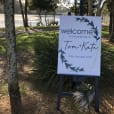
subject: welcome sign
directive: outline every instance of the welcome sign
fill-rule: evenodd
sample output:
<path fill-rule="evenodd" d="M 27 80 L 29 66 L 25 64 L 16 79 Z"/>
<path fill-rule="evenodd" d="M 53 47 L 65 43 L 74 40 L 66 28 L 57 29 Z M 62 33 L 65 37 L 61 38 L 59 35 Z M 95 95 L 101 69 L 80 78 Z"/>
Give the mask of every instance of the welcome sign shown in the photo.
<path fill-rule="evenodd" d="M 101 54 L 101 17 L 83 16 L 61 16 L 60 19 L 59 39 L 58 58 L 58 66 L 57 73 L 63 75 L 73 75 L 90 76 L 100 76 L 100 72 Z"/>

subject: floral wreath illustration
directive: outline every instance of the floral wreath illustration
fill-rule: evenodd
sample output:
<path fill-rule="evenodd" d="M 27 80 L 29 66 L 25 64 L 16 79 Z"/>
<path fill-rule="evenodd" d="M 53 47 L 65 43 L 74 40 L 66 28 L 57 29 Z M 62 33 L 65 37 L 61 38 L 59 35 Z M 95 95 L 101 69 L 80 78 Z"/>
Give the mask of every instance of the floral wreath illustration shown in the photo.
<path fill-rule="evenodd" d="M 65 54 L 66 54 L 62 49 L 58 51 L 60 52 L 58 53 L 62 53 L 60 54 L 60 58 L 62 62 L 63 63 L 64 63 L 67 69 L 69 68 L 73 71 L 77 72 L 80 71 L 84 71 L 84 68 L 76 67 L 69 63 L 67 59 L 65 58 Z"/>
<path fill-rule="evenodd" d="M 68 69 L 68 68 L 75 72 L 79 72 L 84 71 L 84 68 L 82 68 L 78 66 L 78 67 L 72 65 L 74 64 L 69 63 L 69 62 L 65 57 L 66 52 L 61 49 L 57 52 L 60 53 L 60 58 L 62 62 L 63 63 L 64 63 L 66 68 Z M 87 25 L 91 27 L 91 29 L 93 29 L 95 35 L 93 36 L 96 40 L 97 41 L 101 38 L 98 36 L 98 32 L 97 25 L 95 28 L 94 22 L 89 20 L 90 19 L 88 19 L 84 17 L 79 18 L 81 17 L 79 17 L 74 18 L 76 19 L 76 21 L 84 22 L 88 24 Z"/>
<path fill-rule="evenodd" d="M 80 18 L 81 17 L 77 17 L 75 18 L 77 22 L 78 21 L 88 23 L 86 24 L 92 28 L 90 29 L 93 29 L 95 35 L 93 36 L 96 40 L 97 42 L 100 38 L 98 35 L 98 31 L 97 26 L 95 26 L 93 21 L 91 21 L 88 19 L 84 17 Z"/>

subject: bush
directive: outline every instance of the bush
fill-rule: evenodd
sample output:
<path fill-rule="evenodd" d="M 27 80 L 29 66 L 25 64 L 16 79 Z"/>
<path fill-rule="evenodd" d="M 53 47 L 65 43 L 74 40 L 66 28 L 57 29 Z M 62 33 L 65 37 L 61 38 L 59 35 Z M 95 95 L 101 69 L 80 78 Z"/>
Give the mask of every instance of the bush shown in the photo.
<path fill-rule="evenodd" d="M 35 48 L 34 46 L 35 52 L 35 67 L 34 72 L 35 70 L 36 81 L 41 84 L 43 88 L 44 86 L 44 89 L 55 88 L 57 84 L 58 80 L 57 79 L 57 51 L 58 47 L 57 49 L 58 43 L 58 35 L 56 34 L 46 34 L 42 36 L 39 36 L 39 38 L 35 40 Z M 49 37 L 46 36 L 48 35 Z"/>

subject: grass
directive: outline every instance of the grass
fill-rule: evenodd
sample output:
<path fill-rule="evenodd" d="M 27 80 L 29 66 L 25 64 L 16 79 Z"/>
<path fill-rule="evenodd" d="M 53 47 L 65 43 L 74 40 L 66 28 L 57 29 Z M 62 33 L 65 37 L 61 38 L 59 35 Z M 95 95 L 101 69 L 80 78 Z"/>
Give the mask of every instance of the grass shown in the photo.
<path fill-rule="evenodd" d="M 3 36 L 1 39 L 0 37 L 0 55 L 4 55 L 6 52 L 6 40 Z"/>
<path fill-rule="evenodd" d="M 114 78 L 113 76 L 114 74 L 114 45 L 110 45 L 110 43 L 106 44 L 107 43 L 103 43 L 102 46 L 102 56 L 101 61 L 102 59 L 101 70 L 101 83 L 106 85 L 109 86 L 112 84 L 113 87 Z"/>
<path fill-rule="evenodd" d="M 22 63 L 22 67 L 26 64 L 25 61 L 25 60 L 29 60 L 32 59 L 36 64 L 36 61 L 35 56 L 36 58 L 39 53 L 40 56 L 42 54 L 41 58 L 38 62 L 37 64 L 39 64 L 38 67 L 45 67 L 42 71 L 43 74 L 44 72 L 44 78 L 42 74 L 41 73 L 42 79 L 38 80 L 38 76 L 41 74 L 35 74 L 36 67 L 32 65 L 33 69 L 32 67 L 33 72 L 32 73 L 28 73 L 29 69 L 27 72 L 23 71 L 22 74 L 23 75 L 19 78 L 21 79 L 20 84 L 20 88 L 21 92 L 24 96 L 29 95 L 29 92 L 32 95 L 28 100 L 32 97 L 36 98 L 35 94 L 34 96 L 32 91 L 39 92 L 37 83 L 43 79 L 45 79 L 45 80 L 42 84 L 41 82 L 40 88 L 43 88 L 45 84 L 44 82 L 47 82 L 47 78 L 46 77 L 52 76 L 52 77 L 49 82 L 48 81 L 48 85 L 52 84 L 57 86 L 57 83 L 55 83 L 54 79 L 58 81 L 57 78 L 55 78 L 53 77 L 55 74 L 56 70 L 53 71 L 55 73 L 50 73 L 50 69 L 49 71 L 44 70 L 47 68 L 46 65 L 49 65 L 50 59 L 52 62 L 52 60 L 56 61 L 57 57 L 56 55 L 57 53 L 57 44 L 55 45 L 53 45 L 54 43 L 53 39 L 58 37 L 58 32 L 54 32 L 52 31 L 44 32 L 45 31 L 41 32 L 28 33 L 18 34 L 17 37 L 17 52 L 21 55 L 24 51 L 24 57 L 22 54 L 22 57 L 23 59 L 27 52 L 31 54 L 31 52 L 35 51 L 35 47 L 39 49 L 37 55 L 35 52 L 31 59 L 28 54 L 25 58 L 25 59 Z M 109 42 L 104 42 L 103 40 L 102 45 L 102 58 L 101 71 L 100 84 L 101 94 L 104 95 L 104 94 L 106 95 L 102 97 L 102 101 L 100 102 L 110 99 L 113 95 L 112 87 L 113 89 L 114 87 L 114 44 L 110 44 Z M 65 111 L 68 106 L 68 110 L 70 110 L 68 113 L 71 114 L 77 113 L 78 114 L 83 114 L 84 111 L 78 105 L 74 104 L 73 100 L 68 98 L 64 103 L 62 101 L 62 105 L 63 103 Z M 1 39 L 0 37 L 0 55 L 5 55 L 6 53 L 6 40 L 3 36 Z M 7 95 L 8 91 L 7 90 L 7 86 L 6 82 L 1 81 L 0 84 L 0 94 L 5 95 Z M 108 37 L 108 27 L 103 26 L 103 32 L 102 30 L 103 37 Z M 48 95 L 50 91 L 44 91 L 43 95 L 47 95 L 49 98 L 49 99 L 53 97 L 48 96 Z M 56 53 L 54 56 L 53 51 L 55 47 L 56 49 Z M 93 112 L 85 112 L 85 114 L 93 114 Z M 56 69 L 56 68 L 56 63 L 52 63 L 55 67 L 54 69 Z M 42 61 L 41 61 L 42 57 L 44 59 L 46 60 Z M 104 87 L 107 90 L 105 91 L 104 92 Z M 104 113 L 107 114 L 108 114 L 108 111 Z M 54 91 L 51 91 L 51 95 L 52 93 Z M 70 81 L 67 83 L 66 81 L 67 85 Z M 54 98 L 52 99 L 55 99 L 55 95 Z M 40 102 L 41 104 L 41 101 L 37 101 Z M 103 105 L 105 104 L 100 103 Z M 67 111 L 66 112 L 65 114 L 67 114 Z M 50 67 L 53 68 L 53 66 Z M 108 107 L 107 104 L 106 107 Z M 105 109 L 105 107 L 102 108 Z M 45 30 L 47 29 L 46 27 Z M 43 64 L 41 63 L 42 62 L 43 62 Z M 20 78 L 25 78 L 23 79 Z M 58 90 L 53 90 L 56 91 Z M 106 92 L 107 94 L 104 93 Z M 27 78 L 26 76 L 27 74 Z M 37 91 L 36 89 L 37 87 Z M 110 91 L 109 89 L 110 87 Z"/>
<path fill-rule="evenodd" d="M 56 33 L 52 31 L 53 32 L 49 31 L 51 32 L 40 32 L 30 33 L 32 34 L 25 33 L 17 35 L 17 52 L 23 51 L 27 52 L 25 51 L 29 52 L 34 51 L 34 46 L 36 46 L 36 48 L 41 48 L 42 45 L 42 47 L 44 46 L 46 42 L 44 44 L 43 42 L 45 41 L 42 40 L 46 39 L 54 39 L 52 38 L 57 37 L 57 31 Z M 101 76 L 102 74 L 101 79 L 101 80 L 105 80 L 104 77 L 108 79 L 107 80 L 110 80 L 111 77 L 113 80 L 113 76 L 112 78 L 114 63 L 113 64 L 114 58 L 114 46 L 109 44 L 106 44 L 104 41 L 102 44 L 102 66 L 101 71 L 102 69 Z M 3 36 L 3 38 L 0 38 L 0 53 L 1 55 L 5 55 L 6 53 L 6 40 Z M 107 36 L 108 34 L 108 28 L 107 26 L 103 26 L 102 32 L 103 36 Z M 38 42 L 39 39 L 40 43 L 41 43 L 41 40 L 43 41 L 41 46 Z M 107 75 L 110 77 L 107 78 L 106 74 Z M 46 29 L 46 27 L 43 28 Z M 45 55 L 46 52 L 44 52 Z M 18 29 L 20 29 L 19 27 Z M 37 41 L 37 45 L 36 43 Z M 47 50 L 43 50 L 45 51 Z"/>
<path fill-rule="evenodd" d="M 8 93 L 7 87 L 8 89 L 8 87 L 6 83 L 4 82 L 6 81 L 0 80 L 0 95 L 7 95 Z"/>
<path fill-rule="evenodd" d="M 109 27 L 107 26 L 103 26 L 102 29 L 102 37 L 108 38 L 109 36 Z"/>

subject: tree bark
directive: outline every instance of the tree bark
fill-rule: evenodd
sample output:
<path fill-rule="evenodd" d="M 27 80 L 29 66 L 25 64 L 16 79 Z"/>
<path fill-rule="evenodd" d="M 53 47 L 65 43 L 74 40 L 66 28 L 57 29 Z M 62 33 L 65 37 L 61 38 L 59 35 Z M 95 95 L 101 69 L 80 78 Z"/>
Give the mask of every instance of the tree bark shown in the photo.
<path fill-rule="evenodd" d="M 74 4 L 75 10 L 75 16 L 77 14 L 77 10 L 76 12 L 77 8 L 77 0 L 74 0 Z"/>
<path fill-rule="evenodd" d="M 20 8 L 22 16 L 23 22 L 24 28 L 25 26 L 25 19 L 24 15 L 23 6 L 21 0 L 19 0 Z"/>
<path fill-rule="evenodd" d="M 21 97 L 20 94 L 18 81 L 17 70 L 16 52 L 16 39 L 15 30 L 14 15 L 14 0 L 3 0 L 5 1 L 4 3 L 5 19 L 5 28 L 7 43 L 7 70 L 8 86 L 9 96 L 10 96 L 11 112 L 13 114 L 23 114 L 22 111 Z"/>
<path fill-rule="evenodd" d="M 19 0 L 20 7 L 23 21 L 23 25 L 24 25 L 26 31 L 27 28 L 26 27 L 30 26 L 28 24 L 28 15 L 27 17 L 28 11 L 27 9 L 28 5 L 28 0 L 25 0 L 25 7 L 23 8 L 22 2 L 23 1 Z"/>
<path fill-rule="evenodd" d="M 96 15 L 99 16 L 101 15 L 101 12 L 102 8 L 100 8 L 102 0 L 99 0 L 99 2 L 97 6 L 97 10 Z"/>
<path fill-rule="evenodd" d="M 91 16 L 93 15 L 93 11 L 92 4 L 93 3 L 92 0 L 88 0 L 88 15 Z"/>
<path fill-rule="evenodd" d="M 41 13 L 42 11 L 39 9 L 37 9 L 37 12 L 39 16 L 40 22 L 39 21 L 40 25 L 43 25 Z"/>
<path fill-rule="evenodd" d="M 97 7 L 96 17 L 97 16 L 101 16 L 101 12 L 103 8 L 106 1 L 107 0 L 99 0 Z M 101 5 L 102 5 L 102 6 L 101 7 Z"/>
<path fill-rule="evenodd" d="M 28 7 L 28 0 L 25 0 L 25 27 L 28 27 L 28 18 L 27 13 L 28 15 L 28 9 L 27 11 Z"/>
<path fill-rule="evenodd" d="M 111 21 L 112 27 L 111 25 L 112 29 L 111 27 L 111 32 L 110 41 L 113 42 L 114 40 L 114 0 L 112 0 L 111 5 L 111 12 L 112 16 L 111 19 L 112 23 Z"/>
<path fill-rule="evenodd" d="M 110 16 L 109 29 L 109 34 L 111 34 L 112 28 L 112 12 L 110 12 Z"/>

